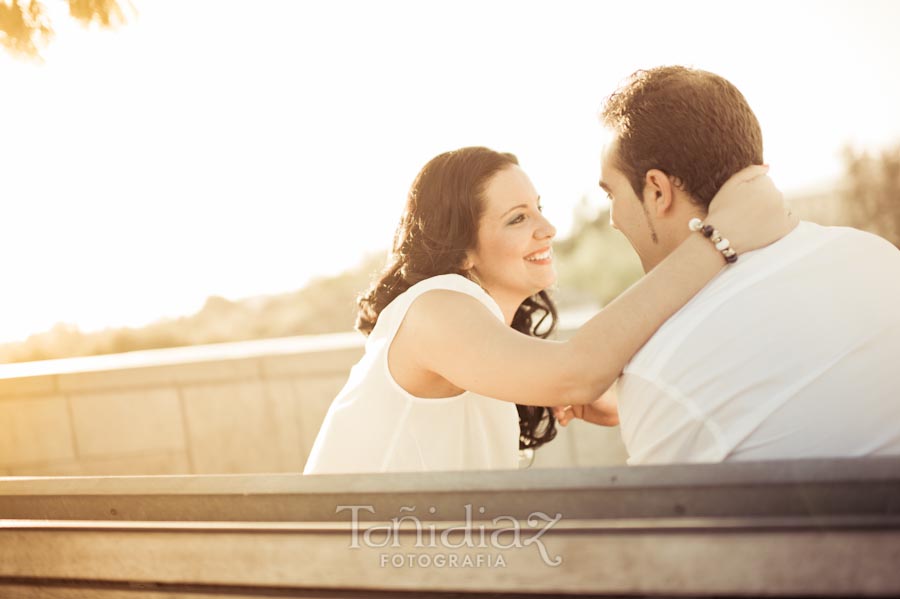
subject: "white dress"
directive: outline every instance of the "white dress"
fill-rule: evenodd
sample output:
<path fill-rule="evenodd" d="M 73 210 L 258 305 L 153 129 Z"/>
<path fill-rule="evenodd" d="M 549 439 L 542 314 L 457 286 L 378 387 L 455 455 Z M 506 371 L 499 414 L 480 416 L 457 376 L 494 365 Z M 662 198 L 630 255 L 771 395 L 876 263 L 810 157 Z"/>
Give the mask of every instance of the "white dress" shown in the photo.
<path fill-rule="evenodd" d="M 411 304 L 421 295 L 432 290 L 449 290 L 467 294 L 477 299 L 501 321 L 503 316 L 499 306 L 481 287 L 460 275 L 451 274 L 432 277 L 416 284 L 393 300 L 381 313 L 366 343 L 364 356 L 352 369 L 347 383 L 331 404 L 304 468 L 304 474 L 509 469 L 518 469 L 518 414 L 515 404 L 467 392 L 449 398 L 421 398 L 411 395 L 396 382 L 389 370 L 387 357 L 391 343 Z"/>

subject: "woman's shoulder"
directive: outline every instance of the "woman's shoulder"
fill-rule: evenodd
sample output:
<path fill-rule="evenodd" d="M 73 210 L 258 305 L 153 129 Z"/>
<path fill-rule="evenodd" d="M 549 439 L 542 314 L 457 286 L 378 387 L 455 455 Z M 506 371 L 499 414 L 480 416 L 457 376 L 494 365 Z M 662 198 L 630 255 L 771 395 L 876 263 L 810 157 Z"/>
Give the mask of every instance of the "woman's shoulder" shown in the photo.
<path fill-rule="evenodd" d="M 473 295 L 487 295 L 483 288 L 463 275 L 453 273 L 437 275 L 425 279 L 411 286 L 404 294 L 417 294 L 434 289 L 458 290 Z"/>
<path fill-rule="evenodd" d="M 496 302 L 485 289 L 467 277 L 457 274 L 445 274 L 434 276 L 419 282 L 409 288 L 406 293 L 412 295 L 409 302 L 429 291 L 435 291 L 439 290 L 463 293 L 477 299 L 502 320 L 502 312 Z"/>
<path fill-rule="evenodd" d="M 502 312 L 495 301 L 481 286 L 469 279 L 459 274 L 443 274 L 430 277 L 414 284 L 404 292 L 396 297 L 385 309 L 382 316 L 388 316 L 387 320 L 402 320 L 410 307 L 420 296 L 432 291 L 446 291 L 462 293 L 478 300 L 496 316 L 502 320 L 503 318 Z"/>

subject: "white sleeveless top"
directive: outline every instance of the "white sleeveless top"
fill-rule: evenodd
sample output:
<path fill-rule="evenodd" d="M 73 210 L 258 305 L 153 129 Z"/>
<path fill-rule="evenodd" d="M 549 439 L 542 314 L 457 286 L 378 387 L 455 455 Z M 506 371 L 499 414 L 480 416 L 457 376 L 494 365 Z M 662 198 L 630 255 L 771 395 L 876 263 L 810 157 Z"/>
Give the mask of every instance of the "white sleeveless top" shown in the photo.
<path fill-rule="evenodd" d="M 450 274 L 432 277 L 416 284 L 393 300 L 381 313 L 366 343 L 364 356 L 352 369 L 348 380 L 329 408 L 304 469 L 304 474 L 509 469 L 518 469 L 518 413 L 514 403 L 493 399 L 470 392 L 447 398 L 421 398 L 411 395 L 396 382 L 388 368 L 388 350 L 411 304 L 422 294 L 432 290 L 449 290 L 467 294 L 477 299 L 502 322 L 503 316 L 499 306 L 480 286 L 460 275 Z"/>

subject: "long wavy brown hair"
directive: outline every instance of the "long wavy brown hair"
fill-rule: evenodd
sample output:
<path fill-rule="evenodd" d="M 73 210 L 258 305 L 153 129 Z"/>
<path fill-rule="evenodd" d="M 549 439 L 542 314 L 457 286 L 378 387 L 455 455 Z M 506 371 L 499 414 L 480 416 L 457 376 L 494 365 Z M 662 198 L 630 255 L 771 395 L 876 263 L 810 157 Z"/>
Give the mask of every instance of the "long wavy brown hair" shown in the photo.
<path fill-rule="evenodd" d="M 485 207 L 484 192 L 491 178 L 502 170 L 519 163 L 513 154 L 501 153 L 482 147 L 467 147 L 437 155 L 421 169 L 410 188 L 405 208 L 396 232 L 389 263 L 368 290 L 358 298 L 357 330 L 367 335 L 372 331 L 382 310 L 399 295 L 420 281 L 442 274 L 457 274 L 475 280 L 463 267 L 468 251 L 476 248 L 478 228 Z M 515 314 L 510 327 L 524 334 L 544 338 L 550 335 L 556 326 L 557 310 L 547 291 L 541 291 L 523 301 Z M 536 448 L 556 437 L 556 422 L 550 408 L 517 404 L 520 428 L 519 449 Z"/>

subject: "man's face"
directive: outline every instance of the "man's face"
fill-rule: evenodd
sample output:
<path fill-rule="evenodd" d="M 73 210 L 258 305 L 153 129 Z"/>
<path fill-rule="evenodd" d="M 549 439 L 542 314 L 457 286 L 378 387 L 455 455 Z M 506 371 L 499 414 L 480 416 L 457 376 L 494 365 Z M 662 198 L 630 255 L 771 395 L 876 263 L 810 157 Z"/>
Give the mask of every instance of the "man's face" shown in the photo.
<path fill-rule="evenodd" d="M 600 186 L 606 191 L 610 202 L 610 220 L 612 227 L 623 233 L 639 256 L 646 273 L 665 257 L 658 242 L 654 220 L 647 207 L 635 193 L 626 175 L 615 166 L 618 149 L 618 138 L 613 138 L 605 145 L 602 153 Z"/>

